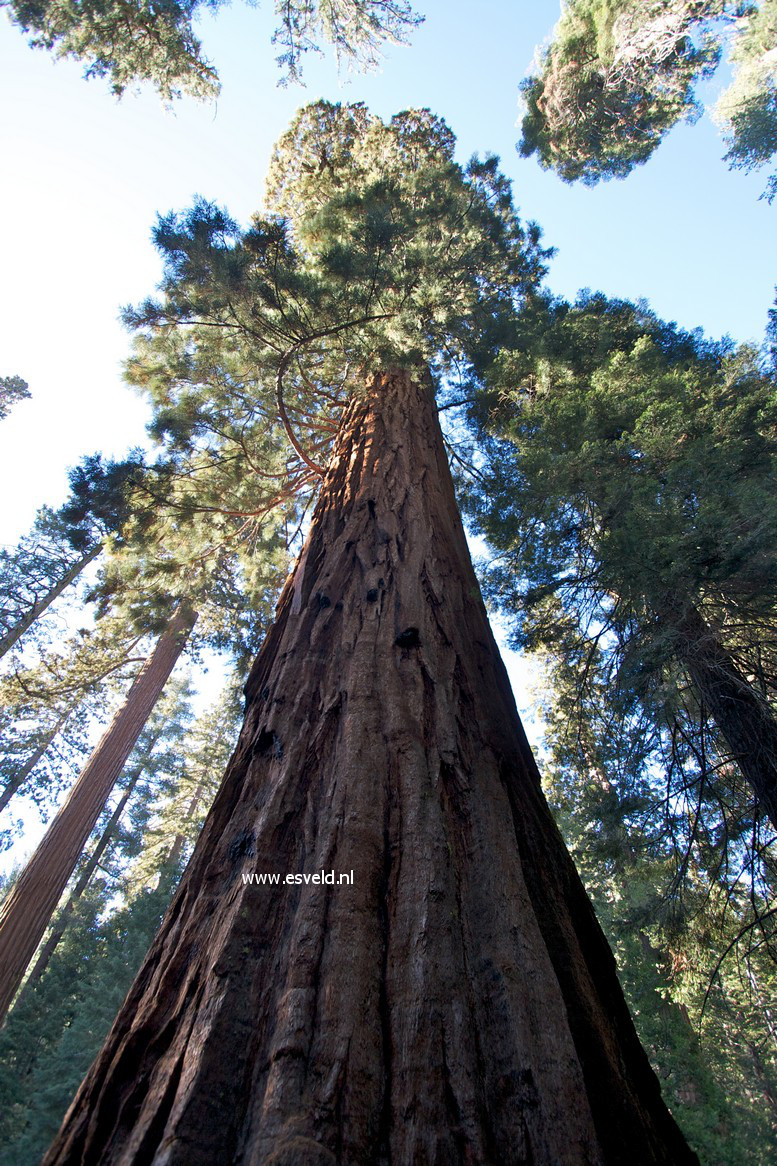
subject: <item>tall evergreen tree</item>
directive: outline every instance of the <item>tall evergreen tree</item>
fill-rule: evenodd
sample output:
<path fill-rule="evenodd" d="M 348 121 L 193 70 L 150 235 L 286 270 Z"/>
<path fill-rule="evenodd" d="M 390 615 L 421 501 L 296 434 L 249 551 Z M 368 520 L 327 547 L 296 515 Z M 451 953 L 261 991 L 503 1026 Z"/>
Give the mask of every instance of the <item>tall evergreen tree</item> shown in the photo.
<path fill-rule="evenodd" d="M 12 649 L 24 634 L 101 553 L 106 536 L 120 537 L 122 526 L 128 518 L 131 494 L 142 468 L 141 456 L 135 453 L 123 462 L 103 462 L 100 455 L 92 455 L 70 472 L 70 494 L 64 505 L 56 513 L 46 506 L 39 511 L 32 530 L 13 551 L 0 550 L 0 657 Z"/>
<path fill-rule="evenodd" d="M 213 775 L 205 772 L 205 749 L 213 749 L 213 721 L 217 715 L 223 735 L 216 747 L 228 752 L 236 736 L 233 690 L 194 721 L 187 679 L 172 684 L 147 724 L 119 782 L 120 796 L 98 825 L 67 901 L 38 956 L 0 1036 L 0 1157 L 11 1166 L 32 1166 L 37 1163 L 60 1122 L 88 1064 L 97 1051 L 156 928 L 182 866 L 170 853 L 182 839 L 181 852 L 192 847 L 214 789 L 203 790 L 205 804 L 190 814 L 192 783 L 213 782 Z"/>
<path fill-rule="evenodd" d="M 28 385 L 20 376 L 0 377 L 0 420 L 5 419 L 13 406 L 19 401 L 30 397 Z"/>
<path fill-rule="evenodd" d="M 17 794 L 29 797 L 41 808 L 57 797 L 71 772 L 78 772 L 88 753 L 91 724 L 106 719 L 107 711 L 119 692 L 130 682 L 147 655 L 144 639 L 125 619 L 118 615 L 105 617 L 93 629 L 80 629 L 56 646 L 44 646 L 23 665 L 19 663 L 0 680 L 0 813 Z"/>
<path fill-rule="evenodd" d="M 167 1162 L 268 1161 L 623 1162 L 692 1162 L 634 1034 L 607 947 L 547 809 L 477 589 L 458 513 L 433 396 L 443 376 L 482 347 L 484 330 L 509 318 L 543 270 L 537 230 L 521 228 L 494 160 L 457 167 L 450 132 L 428 113 L 404 113 L 386 125 L 363 110 L 318 104 L 302 112 L 278 149 L 270 184 L 271 207 L 286 219 L 257 220 L 245 234 L 213 207 L 163 221 L 157 237 L 168 261 L 162 299 L 135 314 L 146 333 L 137 361 L 168 423 L 168 441 L 183 439 L 206 456 L 232 449 L 239 427 L 228 423 L 220 440 L 213 419 L 245 406 L 244 385 L 287 441 L 287 487 L 323 477 L 309 535 L 247 686 L 247 716 L 236 752 L 165 924 L 46 1162 L 164 1155 Z M 262 889 L 241 878 L 255 867 L 282 873 L 354 869 L 354 885 Z"/>
<path fill-rule="evenodd" d="M 58 57 L 69 57 L 86 62 L 86 77 L 106 77 L 117 95 L 140 82 L 150 82 L 166 100 L 186 92 L 203 99 L 219 94 L 218 73 L 204 57 L 193 24 L 201 9 L 217 10 L 225 0 L 132 0 L 128 3 L 115 0 L 79 0 L 79 4 L 55 0 L 2 0 L 1 6 L 9 9 L 12 21 L 29 37 L 32 46 L 50 50 Z M 285 67 L 288 78 L 299 79 L 303 54 L 328 41 L 340 59 L 368 66 L 375 62 L 383 41 L 404 42 L 410 29 L 420 21 L 405 0 L 276 0 L 275 8 L 280 23 L 273 39 L 283 50 L 277 61 Z"/>
<path fill-rule="evenodd" d="M 20 984 L 25 971 L 44 934 L 61 895 L 72 875 L 79 857 L 125 764 L 160 696 L 170 673 L 184 648 L 198 614 L 184 603 L 177 607 L 154 649 L 133 682 L 125 701 L 93 752 L 87 764 L 42 840 L 0 908 L 0 1017 L 4 1017 Z"/>
<path fill-rule="evenodd" d="M 492 396 L 482 398 L 472 414 L 482 433 L 497 434 L 470 502 L 474 517 L 500 556 L 492 576 L 492 593 L 515 618 L 516 635 L 525 643 L 559 644 L 559 607 L 576 629 L 580 652 L 606 646 L 613 682 L 654 715 L 681 705 L 689 684 L 694 695 L 697 722 L 713 721 L 719 736 L 709 741 L 711 767 L 724 756 L 732 758 L 753 791 L 758 808 L 777 826 L 777 674 L 774 633 L 777 598 L 777 511 L 774 500 L 774 381 L 752 351 L 708 343 L 626 303 L 588 295 L 576 305 L 541 300 L 497 358 Z"/>
<path fill-rule="evenodd" d="M 714 113 L 725 129 L 729 149 L 726 156 L 732 167 L 751 169 L 766 165 L 777 149 L 777 68 L 773 56 L 777 37 L 777 0 L 760 0 L 758 4 L 724 0 L 566 0 L 550 46 L 541 52 L 537 72 L 521 84 L 526 104 L 520 147 L 523 156 L 537 155 L 542 166 L 553 169 L 565 181 L 581 180 L 587 184 L 625 175 L 650 157 L 670 128 L 682 119 L 695 119 L 702 110 L 693 93 L 696 83 L 714 71 L 720 61 L 723 39 L 730 40 L 734 79 L 719 100 Z M 775 178 L 770 178 L 765 195 L 771 201 L 775 191 Z"/>

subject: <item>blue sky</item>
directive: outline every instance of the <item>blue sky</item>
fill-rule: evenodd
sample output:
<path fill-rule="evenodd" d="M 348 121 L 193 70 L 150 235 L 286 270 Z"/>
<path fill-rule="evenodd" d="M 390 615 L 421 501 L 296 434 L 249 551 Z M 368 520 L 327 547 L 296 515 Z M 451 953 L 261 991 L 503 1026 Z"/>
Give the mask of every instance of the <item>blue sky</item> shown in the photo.
<path fill-rule="evenodd" d="M 645 296 L 660 315 L 713 334 L 760 340 L 774 292 L 777 209 L 758 199 L 763 179 L 727 171 L 717 131 L 707 118 L 694 127 L 679 126 L 651 161 L 626 180 L 588 188 L 566 185 L 515 153 L 518 83 L 559 14 L 557 4 L 485 0 L 477 5 L 430 0 L 411 47 L 391 48 L 381 72 L 339 81 L 331 56 L 307 61 L 307 88 L 278 88 L 270 38 L 275 21 L 272 11 L 237 5 L 201 22 L 205 51 L 219 69 L 224 87 L 218 102 L 202 104 L 186 99 L 167 111 L 151 91 L 116 102 L 103 81 L 84 82 L 80 66 L 28 48 L 21 34 L 0 15 L 0 102 L 4 172 L 0 187 L 3 233 L 0 249 L 0 375 L 19 374 L 29 382 L 34 397 L 0 427 L 1 542 L 13 541 L 28 525 L 38 504 L 62 497 L 65 467 L 99 447 L 117 455 L 142 438 L 146 407 L 121 383 L 120 364 L 129 342 L 117 321 L 118 308 L 151 292 L 160 271 L 148 236 L 156 212 L 187 206 L 196 193 L 226 205 L 242 221 L 261 205 L 264 174 L 271 147 L 299 105 L 318 96 L 363 102 L 383 117 L 412 105 L 428 106 L 445 118 L 458 137 L 461 159 L 486 150 L 500 154 L 524 217 L 538 220 L 556 253 L 548 282 L 568 297 L 584 286 L 631 298 Z"/>

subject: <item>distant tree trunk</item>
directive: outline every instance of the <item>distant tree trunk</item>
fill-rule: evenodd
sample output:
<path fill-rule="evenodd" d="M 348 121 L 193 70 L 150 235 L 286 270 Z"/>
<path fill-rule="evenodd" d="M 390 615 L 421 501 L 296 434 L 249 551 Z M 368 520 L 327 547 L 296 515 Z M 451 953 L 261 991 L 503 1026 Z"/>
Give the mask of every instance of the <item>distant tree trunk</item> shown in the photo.
<path fill-rule="evenodd" d="M 9 802 L 35 768 L 53 742 L 73 711 L 76 705 L 72 705 L 60 716 L 52 728 L 46 732 L 33 752 L 3 789 L 0 795 L 0 813 L 4 810 Z"/>
<path fill-rule="evenodd" d="M 166 1166 L 326 1166 L 465 1166 L 696 1163 L 661 1099 L 657 1080 L 637 1039 L 617 981 L 614 962 L 542 795 L 538 775 L 486 617 L 464 538 L 431 391 L 397 371 L 376 377 L 366 394 L 348 407 L 303 553 L 279 601 L 278 614 L 247 683 L 247 714 L 240 741 L 171 908 L 105 1044 L 44 1163 L 155 1163 Z M 242 875 L 313 873 L 354 871 L 353 885 L 249 885 Z"/>
<path fill-rule="evenodd" d="M 718 636 L 695 607 L 689 605 L 673 619 L 678 631 L 678 655 L 731 752 L 733 759 L 753 791 L 760 806 L 777 830 L 777 719 L 764 698 L 743 676 Z"/>
<path fill-rule="evenodd" d="M 0 638 L 0 658 L 10 650 L 27 630 L 51 604 L 81 573 L 100 553 L 103 547 L 102 542 L 98 542 L 68 569 L 53 587 L 42 597 L 34 602 L 21 619 Z"/>
<path fill-rule="evenodd" d="M 196 619 L 196 613 L 183 604 L 176 612 L 131 687 L 123 706 L 117 713 L 37 849 L 0 908 L 0 1021 L 4 1018 L 26 968 L 45 932 L 55 908 L 74 870 L 79 857 L 132 750 L 187 640 Z"/>
<path fill-rule="evenodd" d="M 180 862 L 186 842 L 186 836 L 182 832 L 175 835 L 172 845 L 162 865 L 166 867 L 173 868 Z M 186 811 L 184 822 L 188 823 L 192 820 L 205 793 L 205 783 L 199 783 L 193 794 Z"/>
<path fill-rule="evenodd" d="M 74 910 L 87 888 L 106 850 L 115 836 L 122 815 L 139 779 L 147 767 L 144 761 L 133 768 L 121 797 L 114 810 L 69 897 L 62 909 L 52 931 L 40 951 L 33 967 L 14 1003 L 14 1009 L 20 1006 L 31 990 L 43 975 L 71 920 Z"/>

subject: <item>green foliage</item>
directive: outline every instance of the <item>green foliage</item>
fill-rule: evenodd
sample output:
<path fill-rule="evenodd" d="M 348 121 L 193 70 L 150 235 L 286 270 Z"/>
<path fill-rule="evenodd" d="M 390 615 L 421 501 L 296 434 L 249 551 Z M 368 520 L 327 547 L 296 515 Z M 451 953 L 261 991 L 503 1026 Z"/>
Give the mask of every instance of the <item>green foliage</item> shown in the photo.
<path fill-rule="evenodd" d="M 174 680 L 145 729 L 126 766 L 117 791 L 117 798 L 130 780 L 136 783 L 124 818 L 87 889 L 75 905 L 61 939 L 40 979 L 12 1010 L 0 1037 L 0 1158 L 11 1166 L 34 1166 L 58 1128 L 67 1107 L 106 1034 L 155 933 L 222 774 L 236 727 L 236 696 L 233 684 L 215 706 L 192 724 L 191 696 L 186 679 Z M 108 806 L 81 863 L 83 868 L 112 811 Z M 194 789 L 200 796 L 192 809 Z"/>
<path fill-rule="evenodd" d="M 68 57 L 86 62 L 85 77 L 106 77 L 117 96 L 138 83 L 149 82 L 167 101 L 186 93 L 201 99 L 217 96 L 220 86 L 216 70 L 203 56 L 193 25 L 201 9 L 218 10 L 226 0 L 0 0 L 0 6 L 8 8 L 12 21 L 29 35 L 31 46 L 51 50 L 59 59 Z M 286 68 L 286 80 L 300 80 L 302 56 L 325 40 L 333 45 L 339 61 L 370 68 L 379 58 L 383 41 L 405 42 L 409 30 L 421 21 L 404 0 L 276 0 L 275 10 L 281 22 L 273 39 L 283 50 L 277 61 Z"/>
<path fill-rule="evenodd" d="M 216 72 L 201 54 L 201 46 L 194 34 L 193 19 L 204 0 L 88 0 L 2 0 L 13 20 L 29 38 L 32 46 L 52 51 L 59 58 L 72 58 L 86 62 L 85 77 L 106 77 L 117 96 L 138 82 L 150 82 L 164 98 L 170 100 L 186 92 L 200 98 L 215 96 L 219 88 Z M 207 0 L 205 7 L 216 9 L 221 0 Z"/>
<path fill-rule="evenodd" d="M 229 597 L 246 588 L 243 618 L 253 612 L 258 630 L 267 626 L 270 577 L 276 581 L 320 482 L 343 407 L 351 395 L 362 391 L 368 370 L 396 364 L 433 367 L 438 376 L 471 364 L 483 329 L 509 316 L 544 270 L 537 228 L 522 228 L 494 158 L 462 168 L 453 161 L 453 135 L 427 111 L 408 111 L 384 123 L 363 108 L 319 102 L 302 110 L 275 150 L 267 192 L 271 215 L 255 218 L 244 232 L 223 210 L 200 200 L 189 211 L 160 218 L 154 237 L 165 263 L 161 294 L 126 312 L 126 321 L 137 333 L 127 378 L 150 397 L 154 412 L 151 432 L 163 445 L 163 456 L 144 481 L 156 512 L 154 534 L 140 538 L 146 599 L 196 588 L 225 610 L 241 611 Z M 115 592 L 114 573 L 134 574 L 133 553 L 112 554 L 110 592 Z M 214 624 L 213 636 L 226 643 L 230 628 Z"/>
<path fill-rule="evenodd" d="M 21 377 L 15 376 L 0 377 L 0 420 L 5 419 L 14 405 L 19 401 L 30 397 L 28 385 Z"/>
<path fill-rule="evenodd" d="M 57 511 L 44 506 L 37 514 L 31 532 L 23 537 L 17 547 L 0 549 L 0 637 L 10 633 L 30 615 L 37 617 L 63 580 L 78 577 L 84 558 L 111 534 L 120 541 L 122 527 L 129 519 L 133 486 L 142 471 L 142 456 L 134 451 L 122 462 L 104 462 L 99 454 L 86 457 L 81 464 L 69 472 L 70 492 L 65 504 Z M 135 501 L 133 521 L 137 524 L 143 509 Z"/>
<path fill-rule="evenodd" d="M 91 751 L 95 723 L 105 722 L 145 659 L 149 647 L 125 620 L 110 616 L 91 629 L 78 630 L 50 645 L 44 633 L 34 652 L 27 650 L 24 663 L 14 661 L 0 681 L 0 796 L 23 795 L 30 798 L 45 814 L 62 789 L 74 780 Z M 10 844 L 18 828 L 12 821 L 13 808 L 3 811 L 0 849 Z"/>
<path fill-rule="evenodd" d="M 536 153 L 542 167 L 553 169 L 565 181 L 581 180 L 588 185 L 613 177 L 626 177 L 636 165 L 646 162 L 670 128 L 683 118 L 693 120 L 702 112 L 693 94 L 698 81 L 715 71 L 727 33 L 735 78 L 717 102 L 714 115 L 724 128 L 728 150 L 725 156 L 731 167 L 750 170 L 765 166 L 777 150 L 777 0 L 762 0 L 757 4 L 726 0 L 570 0 L 564 6 L 550 46 L 541 53 L 536 73 L 521 84 L 526 106 L 520 149 L 524 157 Z M 777 175 L 770 176 L 764 196 L 771 202 L 777 192 Z"/>
<path fill-rule="evenodd" d="M 159 924 L 170 897 L 170 883 L 140 894 L 132 902 L 102 919 L 105 895 L 96 892 L 83 901 L 79 915 L 68 930 L 40 988 L 22 1009 L 13 1011 L 0 1037 L 0 1134 L 3 1162 L 11 1166 L 34 1166 L 59 1127 L 68 1104 L 105 1037 Z"/>
<path fill-rule="evenodd" d="M 338 62 L 363 68 L 375 67 L 380 60 L 383 41 L 406 44 L 410 30 L 423 21 L 404 0 L 317 0 L 301 3 L 276 0 L 276 11 L 283 20 L 272 41 L 284 50 L 276 60 L 286 70 L 286 80 L 299 81 L 301 74 L 301 62 L 305 53 L 312 50 L 320 52 L 319 44 L 326 42 L 333 46 Z"/>
<path fill-rule="evenodd" d="M 541 57 L 538 73 L 521 84 L 527 110 L 522 126 L 521 153 L 526 157 L 536 152 L 542 166 L 553 169 L 567 182 L 580 179 L 589 186 L 603 178 L 622 177 L 649 158 L 667 131 L 681 119 L 696 117 L 700 111 L 692 93 L 696 81 L 715 70 L 721 51 L 712 29 L 705 27 L 725 12 L 721 0 L 571 0 L 565 4 L 551 44 Z"/>
<path fill-rule="evenodd" d="M 161 297 L 126 313 L 128 323 L 140 331 L 127 376 L 150 395 L 155 412 L 153 433 L 164 442 L 179 492 L 195 491 L 201 505 L 245 518 L 260 517 L 284 498 L 295 501 L 309 495 L 325 462 L 341 409 L 350 394 L 361 391 L 366 370 L 391 364 L 418 365 L 428 361 L 439 374 L 469 363 L 481 328 L 508 314 L 543 272 L 537 228 L 522 229 L 494 158 L 462 168 L 452 160 L 453 137 L 445 125 L 426 111 L 404 112 L 386 124 L 359 105 L 340 107 L 321 102 L 303 109 L 275 151 L 267 193 L 272 217 L 256 218 L 244 233 L 218 208 L 200 202 L 189 212 L 160 219 L 155 238 L 166 264 Z M 184 464 L 191 486 L 182 481 Z"/>
<path fill-rule="evenodd" d="M 762 167 L 777 153 L 777 0 L 762 0 L 755 11 L 739 22 L 731 54 L 734 76 L 731 84 L 721 96 L 715 110 L 716 116 L 724 125 L 728 147 L 726 158 L 732 167 L 750 170 Z M 764 196 L 771 202 L 777 193 L 777 172 L 769 177 Z"/>
<path fill-rule="evenodd" d="M 512 340 L 495 352 L 491 394 L 482 394 L 472 411 L 483 454 L 479 477 L 466 496 L 468 510 L 496 553 L 485 580 L 488 595 L 508 615 L 516 644 L 548 651 L 564 670 L 564 761 L 576 775 L 605 774 L 621 802 L 632 807 L 634 831 L 651 816 L 671 843 L 665 883 L 681 901 L 691 863 L 734 897 L 741 880 L 754 891 L 738 918 L 744 942 L 758 928 L 765 948 L 775 955 L 774 920 L 767 909 L 775 887 L 774 839 L 713 718 L 689 676 L 683 653 L 683 611 L 696 609 L 767 704 L 777 706 L 777 507 L 773 486 L 777 453 L 775 380 L 752 351 L 709 342 L 663 323 L 642 307 L 588 295 L 574 304 L 536 299 L 518 323 Z"/>
<path fill-rule="evenodd" d="M 741 1166 L 772 1161 L 777 1147 L 774 1103 L 777 1069 L 770 1015 L 777 993 L 777 972 L 759 930 L 742 948 L 739 960 L 721 959 L 750 914 L 745 891 L 726 887 L 714 858 L 714 847 L 697 847 L 694 857 L 687 856 L 684 882 L 668 894 L 677 861 L 677 833 L 666 825 L 667 810 L 649 773 L 626 773 L 629 751 L 622 739 L 619 748 L 597 731 L 603 722 L 580 721 L 576 709 L 579 676 L 575 667 L 555 656 L 548 659 L 544 714 L 548 752 L 544 783 L 552 807 L 618 962 L 619 976 L 643 1044 L 660 1079 L 664 1096 L 704 1166 Z M 603 688 L 597 693 L 602 711 L 613 707 Z M 676 803 L 671 809 L 679 818 L 683 809 Z"/>

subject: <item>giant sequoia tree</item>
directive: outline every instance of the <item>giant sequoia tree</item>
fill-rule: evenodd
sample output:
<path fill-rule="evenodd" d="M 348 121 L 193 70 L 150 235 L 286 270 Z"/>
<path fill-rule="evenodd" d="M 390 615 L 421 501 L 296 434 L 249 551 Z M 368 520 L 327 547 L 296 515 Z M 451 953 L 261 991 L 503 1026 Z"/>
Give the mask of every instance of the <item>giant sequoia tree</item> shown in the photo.
<path fill-rule="evenodd" d="M 465 543 L 435 405 L 446 375 L 469 364 L 487 331 L 515 311 L 542 271 L 536 229 L 522 229 L 494 161 L 458 168 L 449 131 L 429 114 L 402 113 L 387 126 L 361 109 L 321 105 L 302 111 L 276 155 L 270 189 L 272 218 L 244 233 L 208 206 L 162 224 L 158 237 L 169 261 L 163 297 L 135 315 L 145 333 L 133 368 L 153 390 L 169 443 L 184 441 L 204 465 L 242 447 L 244 474 L 279 474 L 289 491 L 321 481 L 310 531 L 248 682 L 246 720 L 234 757 L 168 917 L 46 1160 L 55 1163 L 155 1160 L 176 1163 L 541 1163 L 692 1162 L 632 1028 L 606 944 L 550 815 L 488 623 Z M 353 886 L 258 886 L 241 877 L 256 872 L 313 874 L 323 869 L 354 872 Z M 272 416 L 287 445 L 286 467 L 264 467 L 256 452 Z M 227 418 L 233 399 L 239 410 L 265 412 L 263 425 Z"/>

